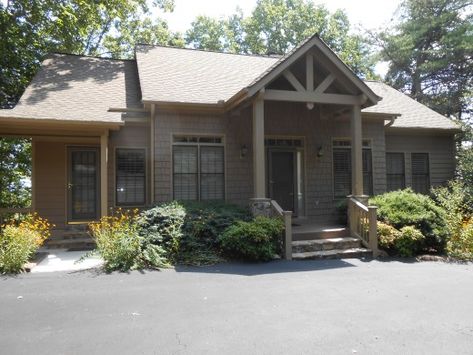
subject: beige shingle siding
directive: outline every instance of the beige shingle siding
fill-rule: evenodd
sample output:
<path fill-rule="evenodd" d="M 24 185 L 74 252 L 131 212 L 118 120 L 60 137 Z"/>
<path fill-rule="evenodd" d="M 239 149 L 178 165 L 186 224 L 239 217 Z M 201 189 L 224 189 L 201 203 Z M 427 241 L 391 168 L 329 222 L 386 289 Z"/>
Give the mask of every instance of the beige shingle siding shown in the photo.
<path fill-rule="evenodd" d="M 386 152 L 397 152 L 404 153 L 405 159 L 406 186 L 412 186 L 411 159 L 411 153 L 429 153 L 430 177 L 431 186 L 436 186 L 444 184 L 454 177 L 455 165 L 455 145 L 453 136 L 449 135 L 440 135 L 434 136 L 420 135 L 386 135 Z"/>
<path fill-rule="evenodd" d="M 39 71 L 25 91 L 16 107 L 11 110 L 0 110 L 0 117 L 11 117 L 40 119 L 105 122 L 121 122 L 121 113 L 108 112 L 109 107 L 141 107 L 139 97 L 140 93 L 135 62 L 131 61 L 112 60 L 81 56 L 55 54 L 44 60 Z"/>
<path fill-rule="evenodd" d="M 230 54 L 178 48 L 140 45 L 136 49 L 136 58 L 140 79 L 143 101 L 150 101 L 184 103 L 216 104 L 221 100 L 226 101 L 250 83 L 277 60 L 269 57 Z"/>
<path fill-rule="evenodd" d="M 365 81 L 368 85 L 375 93 L 384 98 L 377 105 L 364 109 L 363 112 L 376 113 L 383 113 L 400 114 L 392 126 L 394 128 L 418 128 L 447 129 L 457 130 L 459 127 L 456 123 L 444 116 L 432 110 L 426 106 L 416 101 L 404 94 L 384 83 L 372 81 Z"/>

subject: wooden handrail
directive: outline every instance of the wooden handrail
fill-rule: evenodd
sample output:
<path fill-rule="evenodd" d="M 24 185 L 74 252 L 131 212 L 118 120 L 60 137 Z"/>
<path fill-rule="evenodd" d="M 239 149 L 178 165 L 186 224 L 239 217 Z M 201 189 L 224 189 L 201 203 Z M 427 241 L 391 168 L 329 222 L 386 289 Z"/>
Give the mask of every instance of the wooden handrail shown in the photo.
<path fill-rule="evenodd" d="M 20 208 L 12 207 L 14 208 L 0 208 L 0 227 L 1 229 L 3 225 L 5 220 L 5 215 L 12 214 L 25 214 L 30 213 L 34 210 L 33 209 L 32 207 Z"/>
<path fill-rule="evenodd" d="M 281 206 L 275 200 L 271 200 L 271 208 L 274 213 L 283 220 L 285 228 L 284 249 L 284 259 L 288 260 L 292 260 L 292 211 L 287 211 L 283 210 Z"/>
<path fill-rule="evenodd" d="M 367 206 L 353 196 L 348 198 L 348 216 L 350 232 L 351 236 L 360 238 L 364 246 L 372 250 L 374 257 L 378 257 L 379 253 L 377 235 L 377 206 Z"/>

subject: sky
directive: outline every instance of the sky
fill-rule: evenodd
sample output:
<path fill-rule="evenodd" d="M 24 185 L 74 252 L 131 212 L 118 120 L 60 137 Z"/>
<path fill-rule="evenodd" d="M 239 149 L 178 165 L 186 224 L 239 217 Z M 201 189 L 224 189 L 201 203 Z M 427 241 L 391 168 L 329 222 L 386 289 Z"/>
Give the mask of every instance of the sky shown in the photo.
<path fill-rule="evenodd" d="M 167 20 L 169 28 L 173 31 L 178 31 L 183 33 L 189 28 L 191 23 L 197 16 L 202 15 L 213 17 L 226 17 L 234 13 L 237 6 L 240 7 L 245 15 L 249 15 L 255 6 L 257 0 L 175 0 L 175 8 L 172 13 L 158 14 L 163 18 Z M 326 6 L 332 12 L 338 9 L 344 9 L 348 16 L 354 29 L 383 29 L 390 24 L 391 20 L 401 1 L 402 0 L 314 0 L 314 3 Z M 378 63 L 375 69 L 376 73 L 384 77 L 387 71 L 388 63 Z"/>
<path fill-rule="evenodd" d="M 205 15 L 213 17 L 225 17 L 233 13 L 238 5 L 242 9 L 245 15 L 249 14 L 255 6 L 257 0 L 175 0 L 175 11 L 161 16 L 167 20 L 171 30 L 176 31 L 184 32 L 190 27 L 190 23 L 199 15 Z M 366 29 L 376 29 L 388 25 L 401 0 L 314 0 L 314 3 L 324 5 L 333 12 L 337 9 L 345 9 L 352 24 L 356 26 L 359 25 Z"/>

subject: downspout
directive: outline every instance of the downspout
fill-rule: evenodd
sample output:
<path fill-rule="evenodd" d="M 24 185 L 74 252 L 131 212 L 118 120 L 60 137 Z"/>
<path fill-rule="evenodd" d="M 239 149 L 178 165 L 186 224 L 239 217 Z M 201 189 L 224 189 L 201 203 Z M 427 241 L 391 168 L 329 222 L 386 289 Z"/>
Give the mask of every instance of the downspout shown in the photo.
<path fill-rule="evenodd" d="M 155 104 L 151 104 L 150 117 L 150 205 L 154 205 L 155 195 L 155 185 L 154 174 L 155 158 L 154 160 L 155 150 L 155 108 L 156 110 Z"/>
<path fill-rule="evenodd" d="M 392 116 L 392 117 L 386 125 L 385 123 L 385 127 L 389 127 L 392 126 L 395 121 L 397 117 L 398 116 Z"/>

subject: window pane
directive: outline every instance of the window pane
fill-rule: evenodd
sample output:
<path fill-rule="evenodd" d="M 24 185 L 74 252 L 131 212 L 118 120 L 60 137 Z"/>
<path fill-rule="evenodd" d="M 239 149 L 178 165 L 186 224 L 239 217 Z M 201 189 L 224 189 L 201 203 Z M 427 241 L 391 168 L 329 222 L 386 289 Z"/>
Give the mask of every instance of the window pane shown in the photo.
<path fill-rule="evenodd" d="M 173 181 L 174 199 L 181 200 L 198 200 L 197 185 L 197 146 L 173 146 Z"/>
<path fill-rule="evenodd" d="M 334 181 L 334 197 L 345 197 L 350 194 L 351 190 L 351 150 L 347 149 L 333 149 L 333 159 Z"/>
<path fill-rule="evenodd" d="M 145 149 L 116 149 L 116 205 L 145 205 L 146 181 L 146 174 Z"/>
<path fill-rule="evenodd" d="M 371 150 L 369 149 L 363 149 L 363 158 L 362 162 L 363 168 L 363 186 L 364 194 L 371 195 L 373 195 L 372 168 L 372 157 Z"/>
<path fill-rule="evenodd" d="M 207 200 L 224 199 L 224 152 L 223 147 L 205 147 L 203 145 L 200 149 L 200 168 L 201 200 Z"/>
<path fill-rule="evenodd" d="M 412 177 L 412 187 L 414 191 L 421 193 L 427 194 L 430 189 L 429 162 L 429 158 L 427 153 L 411 153 Z"/>
<path fill-rule="evenodd" d="M 351 193 L 351 149 L 339 148 L 335 148 L 333 151 L 334 183 L 334 197 L 345 197 Z M 363 157 L 362 165 L 363 171 L 363 189 L 365 194 L 373 195 L 372 155 L 370 149 L 363 149 L 362 157 Z"/>
<path fill-rule="evenodd" d="M 387 191 L 393 191 L 403 189 L 405 188 L 405 172 L 404 153 L 386 153 L 386 169 L 387 187 Z"/>

